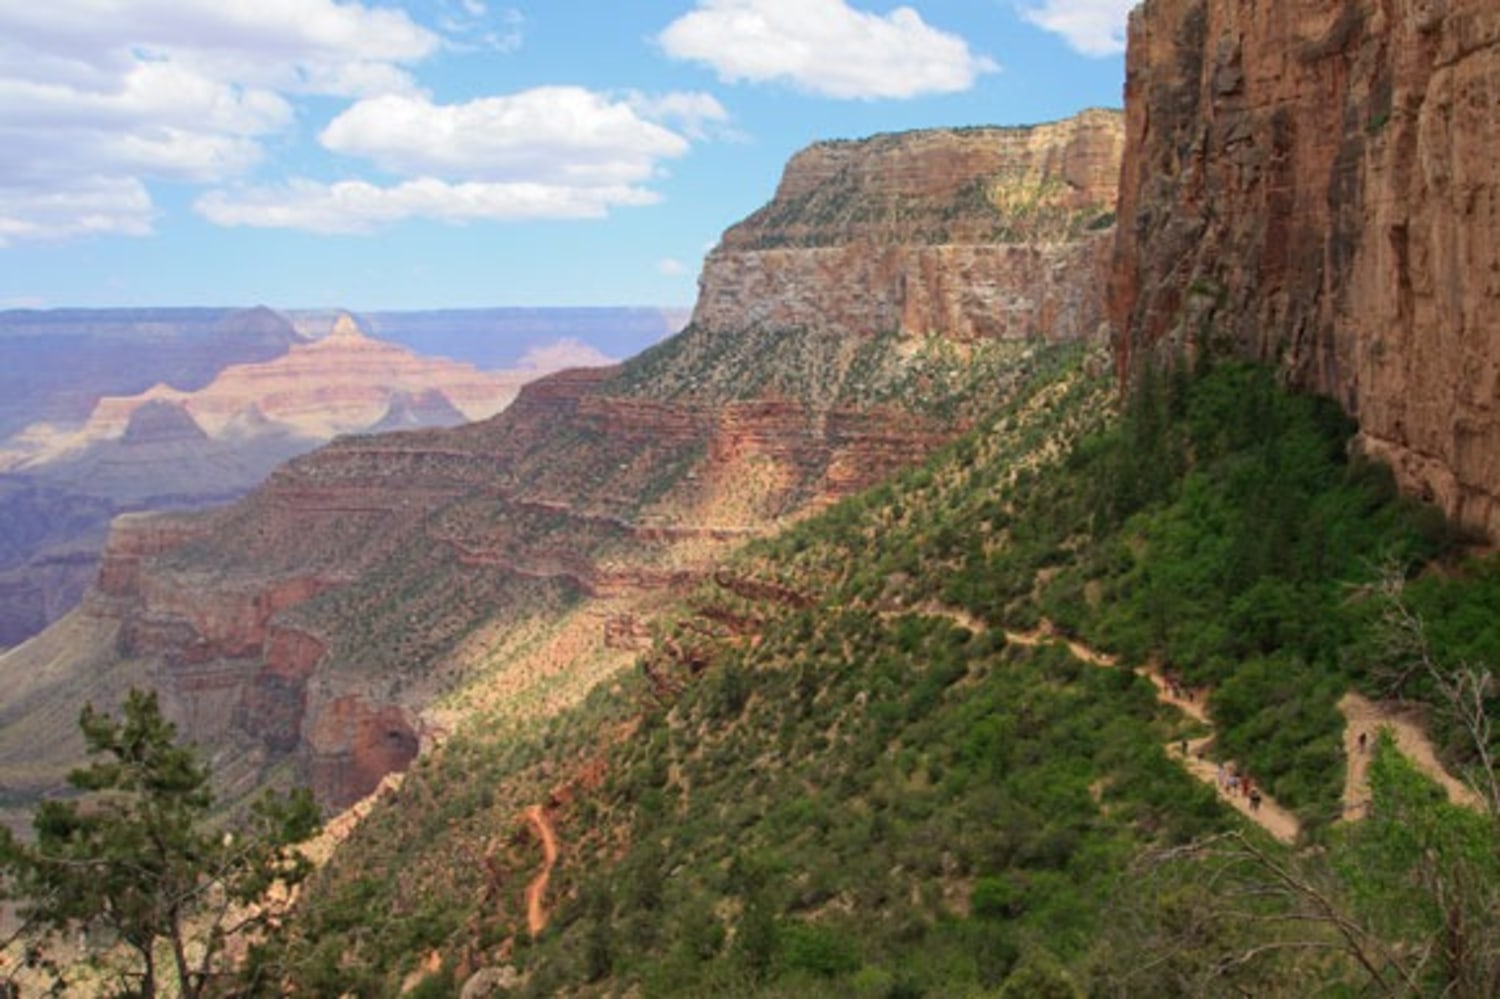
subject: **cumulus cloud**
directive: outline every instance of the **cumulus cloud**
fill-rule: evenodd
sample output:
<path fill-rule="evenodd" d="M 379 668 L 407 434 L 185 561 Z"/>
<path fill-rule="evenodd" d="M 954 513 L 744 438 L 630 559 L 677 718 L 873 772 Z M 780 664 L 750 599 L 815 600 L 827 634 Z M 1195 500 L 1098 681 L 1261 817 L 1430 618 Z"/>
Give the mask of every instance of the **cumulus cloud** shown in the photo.
<path fill-rule="evenodd" d="M 439 104 L 425 97 L 392 94 L 357 102 L 330 122 L 319 138 L 330 151 L 364 159 L 404 180 L 384 185 L 357 179 L 328 184 L 300 178 L 287 184 L 212 191 L 197 200 L 195 209 L 220 225 L 292 228 L 331 233 L 360 233 L 416 217 L 452 222 L 600 218 L 616 207 L 654 204 L 660 197 L 646 185 L 661 174 L 663 161 L 687 153 L 689 141 L 650 117 L 714 117 L 723 110 L 692 95 L 669 95 L 643 102 L 635 97 L 617 99 L 578 87 L 547 87 L 455 104 Z M 651 115 L 637 110 L 648 104 Z"/>
<path fill-rule="evenodd" d="M 816 95 L 845 99 L 907 98 L 968 90 L 980 74 L 997 69 L 990 59 L 972 52 L 964 39 L 927 25 L 912 7 L 900 7 L 883 16 L 854 9 L 844 0 L 698 0 L 697 8 L 672 22 L 657 38 L 669 57 L 708 65 L 726 82 L 782 82 Z"/>
<path fill-rule="evenodd" d="M 682 276 L 688 273 L 688 266 L 681 261 L 673 258 L 663 258 L 657 262 L 657 270 L 659 274 L 669 277 L 675 277 Z"/>
<path fill-rule="evenodd" d="M 82 179 L 64 189 L 39 191 L 0 186 L 0 248 L 19 242 L 63 239 L 86 235 L 109 234 L 137 236 L 146 234 L 151 230 L 152 202 L 143 184 L 131 178 Z"/>
<path fill-rule="evenodd" d="M 441 105 L 419 97 L 391 95 L 359 102 L 333 120 L 319 138 L 329 150 L 368 158 L 388 171 L 408 175 L 458 176 L 482 181 L 530 181 L 584 186 L 637 183 L 651 178 L 660 159 L 683 155 L 690 146 L 682 136 L 642 118 L 630 105 L 578 87 L 544 87 L 500 97 L 484 98 L 461 104 Z"/>
<path fill-rule="evenodd" d="M 140 235 L 150 231 L 151 201 L 146 183 L 157 179 L 215 183 L 243 174 L 262 160 L 264 139 L 291 127 L 296 115 L 288 97 L 303 95 L 368 96 L 416 89 L 406 65 L 436 51 L 441 39 L 400 12 L 333 0 L 258 0 L 254 3 L 226 3 L 221 0 L 48 0 L 38 3 L 0 4 L 0 146 L 7 150 L 0 162 L 0 233 L 7 240 L 58 238 L 97 232 Z"/>
<path fill-rule="evenodd" d="M 633 93 L 628 96 L 629 106 L 646 119 L 675 125 L 691 138 L 700 139 L 711 134 L 731 134 L 727 128 L 730 117 L 727 111 L 714 96 L 701 92 L 675 92 L 661 95 Z"/>
<path fill-rule="evenodd" d="M 583 187 L 527 182 L 449 182 L 432 178 L 421 178 L 383 187 L 359 179 L 328 184 L 300 178 L 281 186 L 212 191 L 198 198 L 195 210 L 219 225 L 298 229 L 329 234 L 370 232 L 382 226 L 420 217 L 456 223 L 476 221 L 510 222 L 543 219 L 582 219 L 603 217 L 613 206 L 654 204 L 658 195 L 637 187 L 615 185 Z"/>
<path fill-rule="evenodd" d="M 1083 54 L 1094 56 L 1115 55 L 1125 50 L 1128 14 L 1138 0 L 1045 0 L 1038 6 L 1020 6 L 1020 12 L 1024 20 L 1062 36 L 1071 47 Z"/>

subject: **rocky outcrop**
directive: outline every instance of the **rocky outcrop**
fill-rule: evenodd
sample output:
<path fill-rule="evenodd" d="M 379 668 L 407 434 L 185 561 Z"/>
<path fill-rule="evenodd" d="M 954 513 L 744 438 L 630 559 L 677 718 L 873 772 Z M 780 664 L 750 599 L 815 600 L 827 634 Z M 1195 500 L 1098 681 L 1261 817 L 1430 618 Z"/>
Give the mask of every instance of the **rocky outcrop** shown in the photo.
<path fill-rule="evenodd" d="M 520 386 L 574 356 L 601 356 L 572 340 L 527 355 L 521 368 L 488 372 L 365 337 L 349 316 L 340 315 L 321 339 L 292 346 L 275 359 L 228 366 L 207 384 L 189 390 L 162 382 L 138 395 L 102 397 L 80 431 L 40 427 L 0 448 L 0 468 L 14 468 L 13 479 L 72 498 L 67 504 L 54 500 L 41 509 L 55 521 L 51 532 L 14 557 L 0 549 L 0 646 L 20 642 L 75 604 L 93 573 L 110 516 L 121 511 L 193 509 L 233 500 L 264 480 L 278 465 L 343 433 L 449 427 L 492 415 L 513 399 Z M 26 492 L 0 486 L 0 524 L 29 520 L 38 508 Z M 247 337 L 277 317 L 268 310 L 255 310 L 233 327 Z M 75 515 L 83 508 L 92 513 L 86 521 Z"/>
<path fill-rule="evenodd" d="M 1123 138 L 1123 118 L 1116 112 L 1095 109 L 1062 122 L 1025 128 L 977 128 L 878 136 L 864 141 L 819 143 L 793 158 L 771 203 L 729 231 L 704 264 L 694 322 L 706 328 L 736 329 L 751 325 L 834 328 L 858 335 L 897 332 L 918 335 L 937 333 L 953 340 L 1071 338 L 1095 333 L 1104 317 L 1100 285 L 1079 275 L 1104 275 Z"/>
<path fill-rule="evenodd" d="M 1112 308 L 1122 374 L 1138 356 L 1171 346 L 1228 350 L 1280 364 L 1292 383 L 1332 395 L 1359 421 L 1359 445 L 1392 465 L 1402 486 L 1493 537 L 1500 533 L 1500 135 L 1500 12 L 1491 0 L 1343 0 L 1332 4 L 1301 0 L 1148 0 L 1131 16 L 1126 87 L 1128 146 L 1122 175 Z"/>

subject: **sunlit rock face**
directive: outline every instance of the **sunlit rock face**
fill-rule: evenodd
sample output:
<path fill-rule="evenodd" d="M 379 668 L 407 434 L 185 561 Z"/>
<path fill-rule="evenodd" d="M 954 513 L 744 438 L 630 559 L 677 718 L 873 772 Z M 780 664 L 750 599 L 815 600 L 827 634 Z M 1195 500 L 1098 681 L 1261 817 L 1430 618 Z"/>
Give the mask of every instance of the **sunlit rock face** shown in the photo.
<path fill-rule="evenodd" d="M 754 325 L 839 328 L 859 335 L 897 331 L 914 335 L 936 333 L 959 342 L 987 338 L 1066 338 L 1094 332 L 1104 317 L 1101 289 L 1124 140 L 1123 117 L 1117 112 L 1095 109 L 1064 121 L 1029 127 L 924 131 L 813 145 L 792 159 L 771 203 L 728 231 L 704 264 L 694 322 L 707 328 L 732 330 Z"/>

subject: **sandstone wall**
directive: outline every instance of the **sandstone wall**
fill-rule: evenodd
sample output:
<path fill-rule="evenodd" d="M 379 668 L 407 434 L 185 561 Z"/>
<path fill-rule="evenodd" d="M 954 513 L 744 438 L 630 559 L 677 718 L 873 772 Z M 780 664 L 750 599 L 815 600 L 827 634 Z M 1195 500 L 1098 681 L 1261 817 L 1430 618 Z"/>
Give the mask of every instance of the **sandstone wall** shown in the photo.
<path fill-rule="evenodd" d="M 1123 120 L 1118 113 L 1094 108 L 1062 122 L 1030 127 L 938 130 L 817 144 L 793 157 L 771 203 L 728 231 L 704 264 L 694 322 L 706 328 L 731 332 L 751 327 L 836 329 L 851 334 L 935 334 L 959 341 L 1035 338 L 1066 339 L 1096 335 L 1105 316 L 1101 284 L 1123 145 Z"/>
<path fill-rule="evenodd" d="M 1500 88 L 1500 6 L 1489 0 L 1148 0 L 1132 14 L 1127 62 L 1127 143 L 1112 281 L 1112 310 L 1122 375 L 1141 352 L 1217 339 L 1238 352 L 1278 363 L 1293 383 L 1333 395 L 1359 420 L 1361 446 L 1393 464 L 1403 488 L 1435 500 L 1466 524 L 1500 534 Z"/>
<path fill-rule="evenodd" d="M 695 322 L 728 331 L 750 325 L 812 329 L 831 322 L 852 333 L 936 334 L 959 342 L 983 339 L 1075 339 L 1098 334 L 1106 315 L 1102 288 L 1112 244 L 1110 233 L 1092 233 L 1054 244 L 980 244 L 928 246 L 850 246 L 736 251 L 720 248 L 705 261 Z M 1081 274 L 1093 275 L 1093 280 L 1078 280 Z"/>

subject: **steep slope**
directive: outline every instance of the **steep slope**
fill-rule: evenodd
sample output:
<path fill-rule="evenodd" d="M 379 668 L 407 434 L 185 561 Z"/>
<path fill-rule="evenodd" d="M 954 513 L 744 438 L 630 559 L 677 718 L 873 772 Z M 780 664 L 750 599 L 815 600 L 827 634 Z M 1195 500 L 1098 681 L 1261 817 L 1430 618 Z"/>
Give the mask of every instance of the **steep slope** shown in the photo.
<path fill-rule="evenodd" d="M 1494 815 L 1452 811 L 1423 787 L 1378 790 L 1374 817 L 1337 824 L 1345 769 L 1338 695 L 1396 665 L 1370 605 L 1347 597 L 1377 577 L 1366 553 L 1379 549 L 1419 562 L 1444 550 L 1441 522 L 1398 497 L 1387 478 L 1343 450 L 1352 427 L 1327 400 L 1281 393 L 1269 372 L 1232 364 L 1177 383 L 1181 397 L 1140 395 L 1116 421 L 1113 386 L 1077 351 L 1050 349 L 1008 405 L 924 466 L 749 546 L 637 636 L 636 668 L 544 724 L 502 708 L 458 732 L 381 799 L 313 887 L 272 967 L 303 990 L 384 993 L 405 979 L 440 993 L 495 979 L 519 995 L 918 994 L 1297 994 L 1360 989 L 1370 973 L 1340 934 L 1386 948 L 1438 993 L 1449 969 L 1422 956 L 1460 914 L 1479 970 L 1495 955 Z M 1475 651 L 1500 649 L 1500 572 L 1472 567 L 1417 604 L 1444 640 L 1429 650 L 1447 667 Z M 1431 911 L 1431 884 L 1411 879 L 1411 842 L 1428 849 L 1422 872 L 1479 889 L 1432 917 L 1394 925 L 1388 915 Z M 1227 772 L 1264 790 L 1260 799 L 1228 789 Z M 1158 407 L 1185 415 L 1164 429 Z M 1461 646 L 1445 636 L 1478 625 Z M 1372 767 L 1399 764 L 1371 749 Z"/>
<path fill-rule="evenodd" d="M 346 438 L 282 467 L 257 493 L 233 507 L 191 518 L 136 518 L 117 525 L 89 612 L 120 621 L 120 654 L 143 663 L 190 736 L 214 744 L 230 730 L 251 735 L 274 758 L 292 757 L 326 803 L 345 803 L 369 790 L 385 771 L 405 764 L 444 716 L 422 710 L 465 678 L 500 667 L 498 646 L 525 632 L 572 644 L 533 670 L 514 693 L 556 708 L 629 659 L 629 649 L 610 646 L 608 625 L 705 576 L 734 545 L 920 460 L 1021 384 L 1032 362 L 1031 329 L 991 337 L 870 320 L 768 321 L 747 302 L 743 322 L 732 325 L 724 309 L 620 368 L 571 371 L 532 383 L 500 417 L 458 429 Z M 783 191 L 825 186 L 833 196 L 930 141 L 917 133 L 852 146 L 845 155 L 861 169 L 801 180 L 802 165 L 792 164 Z M 898 207 L 909 196 L 914 214 L 942 205 L 950 217 L 992 232 L 1006 213 L 993 200 L 964 198 L 962 183 L 937 199 L 915 175 L 882 196 Z M 1016 301 L 1062 294 L 1058 287 L 1092 275 L 1000 271 Z M 1063 146 L 1099 127 L 1093 115 L 1044 132 Z M 712 257 L 703 284 L 722 285 L 718 271 L 738 266 L 735 250 Z M 1008 150 L 1030 130 L 994 130 L 977 136 Z M 1046 331 L 1055 340 L 1092 335 L 1097 323 Z M 1068 158 L 1036 155 L 1041 185 Z M 845 287 L 849 276 L 830 271 L 817 279 L 829 293 Z M 848 256 L 881 252 L 860 234 Z M 998 159 L 991 155 L 972 179 L 986 182 Z M 583 640 L 571 629 L 595 613 Z"/>
<path fill-rule="evenodd" d="M 956 342 L 993 338 L 1044 338 L 1093 329 L 1102 321 L 1098 297 L 1081 275 L 1092 270 L 1101 281 L 1113 212 L 1124 140 L 1117 111 L 1091 110 L 1062 122 L 1025 129 L 974 128 L 816 144 L 796 156 L 771 203 L 728 231 L 705 265 L 693 322 L 705 328 L 733 328 L 755 323 L 792 328 L 811 326 L 859 331 L 899 330 L 913 336 L 935 331 Z"/>
<path fill-rule="evenodd" d="M 1500 197 L 1500 21 L 1490 0 L 1427 3 L 1207 0 L 1149 0 L 1131 15 L 1126 87 L 1129 146 L 1122 175 L 1113 303 L 1122 369 L 1161 343 L 1200 344 L 1278 363 L 1295 383 L 1335 397 L 1360 423 L 1360 446 L 1392 464 L 1404 489 L 1432 498 L 1462 522 L 1495 535 L 1500 529 L 1500 247 L 1493 237 Z"/>

